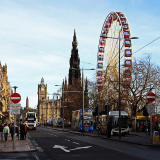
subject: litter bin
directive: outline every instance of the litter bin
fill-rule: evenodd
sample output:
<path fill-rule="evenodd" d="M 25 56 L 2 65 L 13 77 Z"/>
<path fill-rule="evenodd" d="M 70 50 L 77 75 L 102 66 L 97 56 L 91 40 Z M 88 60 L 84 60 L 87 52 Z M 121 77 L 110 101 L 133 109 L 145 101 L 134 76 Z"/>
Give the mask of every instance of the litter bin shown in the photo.
<path fill-rule="evenodd" d="M 153 134 L 153 144 L 159 144 L 159 132 L 158 131 L 154 131 Z"/>

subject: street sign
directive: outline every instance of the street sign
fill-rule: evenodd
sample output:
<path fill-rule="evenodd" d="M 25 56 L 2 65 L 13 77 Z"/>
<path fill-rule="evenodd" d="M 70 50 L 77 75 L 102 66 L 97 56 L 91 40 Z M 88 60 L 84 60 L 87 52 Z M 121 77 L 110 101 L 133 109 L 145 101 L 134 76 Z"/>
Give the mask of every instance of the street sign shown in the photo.
<path fill-rule="evenodd" d="M 152 92 L 148 92 L 147 95 L 147 101 L 150 102 L 151 102 L 155 101 L 155 97 L 156 95 Z"/>
<path fill-rule="evenodd" d="M 20 94 L 18 93 L 13 93 L 10 98 L 12 103 L 16 103 L 15 104 L 19 102 L 20 102 L 21 98 Z"/>
<path fill-rule="evenodd" d="M 10 106 L 10 114 L 20 114 L 20 112 L 21 104 L 19 103 L 13 104 L 15 103 L 11 103 Z"/>
<path fill-rule="evenodd" d="M 153 104 L 149 103 L 149 105 L 148 103 L 146 107 L 149 114 L 150 115 L 155 115 L 155 106 Z"/>

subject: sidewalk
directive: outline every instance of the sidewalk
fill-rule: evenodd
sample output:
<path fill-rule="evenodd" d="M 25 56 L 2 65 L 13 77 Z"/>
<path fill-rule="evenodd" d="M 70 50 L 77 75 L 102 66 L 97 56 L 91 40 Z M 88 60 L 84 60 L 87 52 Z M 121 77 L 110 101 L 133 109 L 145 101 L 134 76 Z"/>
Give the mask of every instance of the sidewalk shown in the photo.
<path fill-rule="evenodd" d="M 13 149 L 13 140 L 12 142 L 11 137 L 9 134 L 8 139 L 8 141 L 7 142 L 3 141 L 0 141 L 0 153 L 12 152 L 13 153 L 27 152 L 31 152 L 36 151 L 35 147 L 34 147 L 28 137 L 27 136 L 26 140 L 18 140 L 16 136 L 15 145 L 15 149 Z"/>
<path fill-rule="evenodd" d="M 98 135 L 96 132 L 92 133 L 86 133 L 86 132 L 84 133 L 76 131 L 72 131 L 71 129 L 64 129 L 65 132 L 69 132 L 74 134 L 78 134 L 86 136 L 100 137 L 106 139 L 116 141 L 127 143 L 142 145 L 147 146 L 160 147 L 160 143 L 158 144 L 152 144 L 152 140 L 150 136 L 146 133 L 142 132 L 130 132 L 130 134 L 125 136 L 121 136 L 121 138 L 120 140 L 118 136 L 111 136 L 111 138 L 107 138 L 107 136 L 103 135 Z M 58 128 L 54 127 L 55 128 L 49 127 L 46 128 L 50 128 L 58 130 L 63 130 L 62 128 Z"/>

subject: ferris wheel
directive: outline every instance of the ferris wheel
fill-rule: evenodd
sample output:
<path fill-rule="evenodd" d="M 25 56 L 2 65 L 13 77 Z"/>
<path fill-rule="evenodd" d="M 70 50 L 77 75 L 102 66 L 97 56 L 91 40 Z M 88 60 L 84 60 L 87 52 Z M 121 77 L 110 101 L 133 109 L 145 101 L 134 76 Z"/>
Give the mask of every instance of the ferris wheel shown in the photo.
<path fill-rule="evenodd" d="M 131 34 L 128 21 L 124 14 L 121 12 L 112 12 L 110 13 L 109 13 L 105 20 L 101 31 L 98 48 L 97 59 L 97 74 L 96 72 L 97 84 L 98 88 L 101 88 L 102 91 L 111 88 L 116 90 L 118 86 L 118 82 L 119 74 L 119 70 L 120 72 L 121 78 L 121 82 L 123 89 L 123 93 L 128 95 L 127 91 L 130 85 L 131 80 L 132 78 L 131 74 L 132 70 L 132 45 L 130 37 L 131 37 Z"/>

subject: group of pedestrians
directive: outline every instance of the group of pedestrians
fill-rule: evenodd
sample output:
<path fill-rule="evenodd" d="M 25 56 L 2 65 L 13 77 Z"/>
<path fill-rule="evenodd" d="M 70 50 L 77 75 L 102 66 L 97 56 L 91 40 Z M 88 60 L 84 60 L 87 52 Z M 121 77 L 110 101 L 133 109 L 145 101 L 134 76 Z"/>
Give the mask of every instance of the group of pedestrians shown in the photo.
<path fill-rule="evenodd" d="M 8 139 L 8 135 L 10 134 L 13 141 L 14 135 L 14 133 L 17 137 L 19 141 L 20 138 L 20 140 L 24 140 L 26 139 L 27 131 L 27 126 L 25 124 L 15 125 L 15 127 L 13 123 L 8 125 L 7 123 L 3 124 L 4 123 L 0 123 L 0 139 L 2 142 L 4 137 L 5 143 Z"/>

